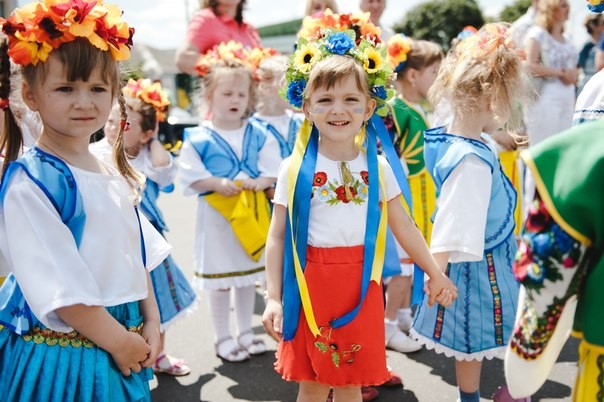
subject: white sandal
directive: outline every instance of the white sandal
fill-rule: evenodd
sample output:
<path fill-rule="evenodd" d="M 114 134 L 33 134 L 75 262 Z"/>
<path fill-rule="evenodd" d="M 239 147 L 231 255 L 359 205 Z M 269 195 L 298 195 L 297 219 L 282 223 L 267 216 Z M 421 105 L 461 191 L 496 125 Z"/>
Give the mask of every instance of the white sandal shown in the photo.
<path fill-rule="evenodd" d="M 242 362 L 249 359 L 249 354 L 246 350 L 236 343 L 234 339 L 230 336 L 217 341 L 215 345 L 216 355 L 220 358 L 226 361 L 231 362 Z"/>
<path fill-rule="evenodd" d="M 253 332 L 251 330 L 243 333 L 238 336 L 238 342 L 241 348 L 243 348 L 250 355 L 260 355 L 266 352 L 267 348 L 265 343 L 262 339 L 255 337 Z"/>

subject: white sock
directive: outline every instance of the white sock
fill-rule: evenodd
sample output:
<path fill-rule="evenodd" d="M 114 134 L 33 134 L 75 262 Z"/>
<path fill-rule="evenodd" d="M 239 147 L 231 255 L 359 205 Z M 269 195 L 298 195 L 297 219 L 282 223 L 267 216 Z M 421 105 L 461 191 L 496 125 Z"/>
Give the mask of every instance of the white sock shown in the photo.
<path fill-rule="evenodd" d="M 399 331 L 398 326 L 398 321 L 396 320 L 390 320 L 386 318 L 384 319 L 385 329 L 385 336 L 386 340 L 388 340 L 393 336 L 396 331 Z"/>
<path fill-rule="evenodd" d="M 412 316 L 412 312 L 411 308 L 400 308 L 399 310 L 398 308 L 397 317 L 399 321 L 401 321 L 406 319 L 410 319 Z"/>
<path fill-rule="evenodd" d="M 251 331 L 251 324 L 255 301 L 255 285 L 245 287 L 235 288 L 234 289 L 235 312 L 238 332 L 239 335 Z"/>
<path fill-rule="evenodd" d="M 208 295 L 209 307 L 215 333 L 215 341 L 221 341 L 230 336 L 230 328 L 229 324 L 230 312 L 230 290 L 209 290 Z"/>

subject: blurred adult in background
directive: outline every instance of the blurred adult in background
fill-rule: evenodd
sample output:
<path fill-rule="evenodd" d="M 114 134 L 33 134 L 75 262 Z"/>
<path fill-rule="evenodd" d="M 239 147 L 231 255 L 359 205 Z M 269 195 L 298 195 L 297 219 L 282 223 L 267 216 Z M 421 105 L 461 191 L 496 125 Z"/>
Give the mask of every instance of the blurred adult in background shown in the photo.
<path fill-rule="evenodd" d="M 540 0 L 538 6 L 538 13 L 534 25 L 529 29 L 524 44 L 528 66 L 533 77 L 538 94 L 536 101 L 525 109 L 525 121 L 530 145 L 534 145 L 547 138 L 566 129 L 571 126 L 575 100 L 575 86 L 578 80 L 577 53 L 572 43 L 564 34 L 564 25 L 568 18 L 570 8 L 567 0 Z"/>
<path fill-rule="evenodd" d="M 307 3 L 305 11 L 305 16 L 320 17 L 325 10 L 329 8 L 333 13 L 338 13 L 337 4 L 335 0 L 307 0 Z"/>
<path fill-rule="evenodd" d="M 584 20 L 584 25 L 587 31 L 589 38 L 583 46 L 579 54 L 578 67 L 580 71 L 578 90 L 577 93 L 580 93 L 587 81 L 599 70 L 596 66 L 596 57 L 597 47 L 600 42 L 604 28 L 604 16 L 601 14 L 595 14 L 589 13 Z"/>
<path fill-rule="evenodd" d="M 359 8 L 363 12 L 370 12 L 370 19 L 373 24 L 381 28 L 381 36 L 382 41 L 386 42 L 394 33 L 393 29 L 381 25 L 380 20 L 386 6 L 387 0 L 360 0 Z"/>
<path fill-rule="evenodd" d="M 195 75 L 195 65 L 200 55 L 219 43 L 233 40 L 252 47 L 261 46 L 260 38 L 256 29 L 244 21 L 243 14 L 246 0 L 201 0 L 201 8 L 193 17 L 189 24 L 184 42 L 176 52 L 176 65 L 179 70 L 190 75 Z"/>

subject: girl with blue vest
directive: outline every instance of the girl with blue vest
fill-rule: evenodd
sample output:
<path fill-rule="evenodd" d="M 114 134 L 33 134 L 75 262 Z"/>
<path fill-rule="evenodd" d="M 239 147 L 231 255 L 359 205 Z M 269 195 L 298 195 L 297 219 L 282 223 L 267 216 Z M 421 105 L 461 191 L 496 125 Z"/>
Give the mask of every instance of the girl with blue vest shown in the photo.
<path fill-rule="evenodd" d="M 166 150 L 158 139 L 158 123 L 165 120 L 169 105 L 169 101 L 166 93 L 159 82 L 152 82 L 148 79 L 129 80 L 122 90 L 128 115 L 128 123 L 124 137 L 124 146 L 130 162 L 146 179 L 141 201 L 141 211 L 154 227 L 162 234 L 169 229 L 157 204 L 157 200 L 161 192 L 171 192 L 174 188 L 173 184 L 177 171 L 177 166 L 170 153 Z M 190 369 L 182 359 L 177 359 L 163 353 L 165 346 L 165 331 L 176 320 L 183 317 L 195 307 L 195 293 L 185 276 L 172 257 L 169 256 L 150 274 L 160 313 L 162 350 L 153 367 L 155 372 L 164 373 L 177 376 L 189 374 Z M 119 116 L 118 110 L 115 106 L 104 128 L 105 139 L 90 145 L 91 151 L 101 157 L 112 155 L 112 151 L 118 132 Z"/>
<path fill-rule="evenodd" d="M 299 38 L 296 51 L 288 62 L 286 96 L 293 105 L 304 110 L 305 120 L 299 133 L 292 155 L 281 163 L 275 194 L 273 214 L 267 244 L 267 304 L 262 321 L 268 333 L 279 342 L 275 367 L 285 380 L 299 382 L 298 401 L 325 401 L 332 386 L 334 399 L 342 401 L 362 401 L 361 386 L 381 385 L 392 377 L 386 366 L 383 293 L 381 279 L 385 251 L 386 229 L 389 224 L 396 238 L 431 278 L 426 287 L 429 291 L 431 305 L 435 300 L 447 306 L 455 297 L 455 287 L 438 268 L 420 232 L 406 213 L 400 198 L 401 190 L 387 160 L 377 154 L 377 129 L 381 123 L 382 139 L 389 139 L 379 117 L 373 114 L 379 104 L 385 113 L 385 100 L 394 92 L 387 90 L 393 70 L 384 62 L 385 48 L 374 34 L 377 28 L 364 20 L 357 31 L 339 26 L 320 29 L 321 34 L 308 38 Z M 334 21 L 351 21 L 351 15 L 335 16 Z M 362 36 L 355 32 L 370 32 Z"/>
<path fill-rule="evenodd" d="M 518 102 L 526 99 L 530 87 L 521 57 L 505 26 L 500 24 L 487 24 L 476 34 L 461 41 L 443 63 L 429 94 L 432 104 L 438 104 L 444 99 L 448 100 L 452 109 L 453 119 L 449 125 L 425 131 L 424 152 L 426 167 L 434 180 L 439 196 L 433 222 L 431 249 L 440 267 L 451 279 L 459 291 L 457 300 L 448 308 L 428 309 L 426 296 L 418 308 L 411 335 L 436 352 L 455 357 L 457 381 L 461 401 L 478 401 L 481 364 L 484 358 L 490 359 L 503 353 L 513 328 L 519 287 L 511 269 L 516 247 L 514 236 L 514 210 L 517 196 L 510 182 L 502 171 L 493 142 L 485 133 L 504 127 L 513 130 L 521 125 Z"/>
<path fill-rule="evenodd" d="M 272 136 L 267 136 L 263 126 L 247 119 L 254 104 L 253 80 L 250 67 L 239 57 L 243 54 L 234 43 L 224 45 L 200 60 L 198 71 L 202 74 L 203 101 L 207 109 L 207 119 L 198 127 L 185 130 L 185 138 L 179 160 L 179 174 L 186 195 L 198 195 L 198 204 L 194 252 L 195 276 L 192 285 L 207 291 L 211 315 L 215 332 L 216 354 L 226 361 L 239 362 L 266 351 L 265 343 L 252 332 L 251 321 L 254 310 L 256 282 L 264 283 L 264 246 L 268 229 L 269 207 L 264 191 L 274 183 L 280 159 L 278 145 Z M 231 288 L 234 294 L 234 309 L 237 325 L 237 337 L 231 334 L 229 321 Z M 237 49 L 231 54 L 229 49 Z"/>
<path fill-rule="evenodd" d="M 116 168 L 97 159 L 88 149 L 91 135 L 104 126 L 120 87 L 118 61 L 128 59 L 133 31 L 121 18 L 121 11 L 117 6 L 71 0 L 36 2 L 17 10 L 2 24 L 9 41 L 0 46 L 0 86 L 10 85 L 9 57 L 21 67 L 23 79 L 22 96 L 26 105 L 40 115 L 44 127 L 34 147 L 17 159 L 22 143 L 21 132 L 8 105 L 8 97 L 0 100 L 7 121 L 0 142 L 6 158 L 0 191 L 0 247 L 7 258 L 11 272 L 0 289 L 0 323 L 5 326 L 0 332 L 0 395 L 9 401 L 150 401 L 149 381 L 152 377 L 152 366 L 160 350 L 159 315 L 148 271 L 165 259 L 170 249 L 163 238 L 137 210 L 142 180 L 127 162 L 123 146 L 123 131 L 128 117 L 123 113 L 115 148 Z"/>

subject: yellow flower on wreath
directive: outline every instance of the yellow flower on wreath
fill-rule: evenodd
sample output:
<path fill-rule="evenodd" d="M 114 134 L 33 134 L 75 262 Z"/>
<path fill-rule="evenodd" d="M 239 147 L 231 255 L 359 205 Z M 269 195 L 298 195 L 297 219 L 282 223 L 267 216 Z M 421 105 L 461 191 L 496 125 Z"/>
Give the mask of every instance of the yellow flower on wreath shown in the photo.
<path fill-rule="evenodd" d="M 300 47 L 300 50 L 296 52 L 294 60 L 294 64 L 296 69 L 301 72 L 305 74 L 309 73 L 312 65 L 321 57 L 321 53 L 317 47 L 312 44 L 305 44 Z"/>
<path fill-rule="evenodd" d="M 382 69 L 382 67 L 384 60 L 381 55 L 379 51 L 372 47 L 368 47 L 363 51 L 364 57 L 364 67 L 365 71 L 369 74 L 373 74 L 377 72 Z"/>

